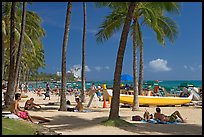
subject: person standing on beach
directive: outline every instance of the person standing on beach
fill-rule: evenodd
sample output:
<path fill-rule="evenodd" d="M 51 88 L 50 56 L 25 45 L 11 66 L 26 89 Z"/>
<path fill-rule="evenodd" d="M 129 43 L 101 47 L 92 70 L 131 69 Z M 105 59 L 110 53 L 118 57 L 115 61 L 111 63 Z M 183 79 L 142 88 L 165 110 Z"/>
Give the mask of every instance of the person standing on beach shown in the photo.
<path fill-rule="evenodd" d="M 46 97 L 42 100 L 45 100 L 47 96 L 48 98 L 49 96 L 49 101 L 50 99 L 50 86 L 47 82 L 46 87 L 46 93 L 44 94 L 45 96 Z"/>
<path fill-rule="evenodd" d="M 87 107 L 91 107 L 90 106 L 93 100 L 94 96 L 96 93 L 95 94 L 96 90 L 96 86 L 94 84 L 94 82 L 93 82 L 89 92 L 88 94 L 90 97 L 89 103 L 88 103 Z"/>

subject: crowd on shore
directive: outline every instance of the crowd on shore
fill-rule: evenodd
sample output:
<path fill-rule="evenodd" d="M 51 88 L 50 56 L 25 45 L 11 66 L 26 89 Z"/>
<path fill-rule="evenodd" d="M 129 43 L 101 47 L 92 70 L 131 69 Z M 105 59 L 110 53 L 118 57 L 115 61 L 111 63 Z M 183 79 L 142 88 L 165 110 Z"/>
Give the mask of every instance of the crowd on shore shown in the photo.
<path fill-rule="evenodd" d="M 45 126 L 48 125 L 59 125 L 64 124 L 71 125 L 75 125 L 79 124 L 77 117 L 75 123 L 73 118 L 71 123 L 69 120 L 66 123 L 62 115 L 72 117 L 73 115 L 71 111 L 75 112 L 77 105 L 79 106 L 78 112 L 80 112 L 87 108 L 87 103 L 82 103 L 80 99 L 74 100 L 80 97 L 80 90 L 74 89 L 66 92 L 68 97 L 66 102 L 67 104 L 67 112 L 62 112 L 57 110 L 51 110 L 43 109 L 47 106 L 42 104 L 59 101 L 60 90 L 58 86 L 59 93 L 55 92 L 56 87 L 52 89 L 47 85 L 51 97 L 45 97 L 46 92 L 46 88 L 39 87 L 35 89 L 25 91 L 26 88 L 22 89 L 23 88 L 19 89 L 18 93 L 27 94 L 28 96 L 27 98 L 19 101 L 21 108 L 25 109 L 25 113 L 28 112 L 34 122 L 36 119 L 41 122 L 46 122 Z M 200 134 L 200 124 L 202 128 L 202 122 L 199 121 L 202 119 L 202 109 L 196 109 L 189 107 L 165 107 L 161 109 L 164 114 L 159 118 L 168 119 L 173 119 L 175 115 L 178 119 L 180 114 L 185 122 L 187 118 L 187 124 L 189 124 L 189 127 L 186 125 L 185 132 L 192 128 L 190 124 L 194 124 L 198 125 L 194 131 L 190 131 L 185 133 L 186 134 L 192 133 Z M 131 132 L 125 132 L 121 130 L 114 129 L 106 127 L 105 132 L 93 132 L 98 131 L 104 130 L 102 126 L 95 125 L 91 128 L 82 129 L 81 127 L 77 128 L 72 128 L 77 126 L 68 126 L 62 130 L 59 130 L 59 132 L 65 135 L 70 134 L 112 134 L 110 133 L 117 134 L 136 134 Z M 141 111 L 134 112 L 127 108 L 125 110 L 121 109 L 120 114 L 122 117 L 127 118 L 126 121 L 133 122 L 129 119 L 135 114 L 140 116 L 145 119 L 151 118 L 150 115 L 154 117 L 155 107 L 147 107 L 148 111 L 152 113 L 145 116 L 142 115 L 146 112 L 146 108 L 140 107 Z M 89 101 L 92 96 L 98 100 L 100 103 L 99 109 L 103 108 L 103 86 L 97 85 L 96 87 L 93 82 L 89 92 L 86 91 L 86 96 L 87 94 Z M 100 111 L 102 112 L 88 113 L 74 113 L 74 117 L 75 116 L 79 117 L 82 125 L 83 125 L 83 122 L 87 122 L 88 119 L 98 120 L 98 117 L 107 117 L 108 111 Z M 157 135 L 159 131 L 159 127 L 152 125 L 152 133 L 144 130 L 143 134 L 145 131 L 148 135 L 153 133 Z M 177 126 L 178 130 L 174 128 L 171 132 L 170 129 L 166 129 L 166 133 L 168 132 L 169 134 L 173 133 L 177 134 L 182 133 L 179 129 Z M 37 94 L 41 88 L 41 96 Z M 104 109 L 109 111 L 110 107 Z M 158 132 L 155 132 L 155 127 L 158 131 Z M 192 117 L 192 116 L 196 114 L 196 117 Z M 165 133 L 162 129 L 161 133 Z M 99 96 L 102 99 L 99 101 Z M 99 91 L 101 93 L 95 93 Z M 31 111 L 35 109 L 37 111 Z M 181 126 L 182 129 L 185 126 Z M 77 101 L 80 102 L 78 105 Z M 140 125 L 137 126 L 140 128 Z M 19 116 L 21 115 L 23 114 L 19 114 Z M 60 115 L 60 117 L 56 116 Z M 95 90 L 95 92 L 92 91 Z"/>

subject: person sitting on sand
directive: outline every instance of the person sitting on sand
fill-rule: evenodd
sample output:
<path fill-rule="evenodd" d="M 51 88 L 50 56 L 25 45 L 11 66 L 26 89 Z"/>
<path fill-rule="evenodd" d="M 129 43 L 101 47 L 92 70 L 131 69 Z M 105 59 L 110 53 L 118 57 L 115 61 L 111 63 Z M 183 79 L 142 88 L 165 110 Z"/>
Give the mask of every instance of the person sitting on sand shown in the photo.
<path fill-rule="evenodd" d="M 72 111 L 73 113 L 75 108 L 72 107 L 70 101 L 68 99 L 66 103 L 67 104 L 66 107 L 67 107 L 67 111 Z"/>
<path fill-rule="evenodd" d="M 79 111 L 80 112 L 84 111 L 83 110 L 83 106 L 82 102 L 80 102 L 79 98 L 75 98 L 75 100 L 77 104 L 75 108 L 75 110 Z"/>
<path fill-rule="evenodd" d="M 158 119 L 162 121 L 163 122 L 175 122 L 177 118 L 177 115 L 181 120 L 183 123 L 184 121 L 184 120 L 181 115 L 178 111 L 176 111 L 169 116 L 165 115 L 161 113 L 161 110 L 158 106 L 156 109 L 156 113 L 154 115 L 154 119 Z"/>
<path fill-rule="evenodd" d="M 15 101 L 13 101 L 12 100 L 10 109 L 11 113 L 12 113 L 23 119 L 28 120 L 30 120 L 33 124 L 33 121 L 31 117 L 27 111 L 20 108 L 19 103 L 19 102 L 21 99 L 21 94 L 20 93 L 16 93 L 15 96 Z"/>
<path fill-rule="evenodd" d="M 15 100 L 11 102 L 10 111 L 12 113 L 16 115 L 20 118 L 27 120 L 28 120 L 33 123 L 34 123 L 33 119 L 41 120 L 39 121 L 40 123 L 45 122 L 49 122 L 51 121 L 47 119 L 42 117 L 36 116 L 30 116 L 28 112 L 25 110 L 21 109 L 19 105 L 19 101 L 21 100 L 21 95 L 20 93 L 16 93 L 15 96 Z"/>
<path fill-rule="evenodd" d="M 35 104 L 34 102 L 34 98 L 30 98 L 30 99 L 26 101 L 24 108 L 25 110 L 29 110 L 33 108 L 36 109 L 40 109 L 42 107 L 38 104 Z M 35 106 L 39 106 L 39 108 L 37 107 Z"/>
<path fill-rule="evenodd" d="M 151 114 L 146 110 L 144 114 L 143 113 L 143 118 L 146 122 L 147 121 L 151 119 L 153 119 L 153 115 Z"/>

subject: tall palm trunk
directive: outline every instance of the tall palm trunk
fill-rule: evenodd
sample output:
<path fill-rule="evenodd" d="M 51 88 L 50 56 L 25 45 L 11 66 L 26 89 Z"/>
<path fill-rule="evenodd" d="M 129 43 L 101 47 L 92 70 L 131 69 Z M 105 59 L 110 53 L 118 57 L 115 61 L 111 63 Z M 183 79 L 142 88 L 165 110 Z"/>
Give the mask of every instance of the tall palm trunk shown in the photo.
<path fill-rule="evenodd" d="M 85 100 L 85 93 L 84 95 L 85 89 L 85 48 L 86 34 L 86 4 L 87 3 L 83 2 L 84 17 L 84 22 L 83 33 L 82 48 L 82 70 L 81 75 L 82 89 L 82 93 L 81 91 L 82 96 L 81 97 L 83 103 Z"/>
<path fill-rule="evenodd" d="M 4 41 L 3 43 L 4 38 L 3 35 L 4 37 L 3 32 L 2 30 L 2 82 L 4 78 L 4 49 L 5 51 L 4 46 Z"/>
<path fill-rule="evenodd" d="M 108 119 L 115 119 L 119 118 L 119 107 L 120 89 L 120 80 L 122 69 L 123 59 L 126 46 L 127 39 L 130 27 L 131 21 L 132 19 L 135 6 L 136 5 L 135 2 L 131 2 L 129 6 L 129 9 L 126 18 L 122 33 L 119 46 L 119 50 L 118 51 L 116 63 L 114 77 L 113 94 L 112 100 L 111 103 L 111 107 L 109 117 Z"/>
<path fill-rule="evenodd" d="M 10 63 L 9 72 L 8 85 L 5 99 L 5 103 L 6 107 L 10 107 L 9 106 L 14 97 L 14 93 L 15 93 L 13 89 L 14 89 L 14 73 L 13 73 L 15 69 L 14 67 L 15 59 L 15 20 L 16 6 L 16 2 L 12 2 L 11 10 L 10 27 Z"/>
<path fill-rule="evenodd" d="M 17 82 L 15 87 L 15 91 L 18 91 L 19 83 L 20 85 L 20 74 L 21 74 L 19 69 L 18 73 Z"/>
<path fill-rule="evenodd" d="M 134 20 L 133 29 L 133 77 L 134 81 L 133 85 L 134 83 L 133 89 L 134 87 L 134 94 L 133 105 L 132 110 L 134 111 L 139 110 L 139 105 L 138 90 L 138 82 L 137 78 L 138 80 L 137 75 L 137 49 L 136 36 L 137 28 L 136 24 L 137 20 L 138 19 Z"/>
<path fill-rule="evenodd" d="M 139 87 L 138 85 L 139 91 L 140 96 L 143 90 L 143 73 L 144 69 L 143 71 L 144 67 L 143 68 L 144 64 L 143 53 L 143 44 L 141 44 L 140 47 L 140 62 L 139 75 Z"/>
<path fill-rule="evenodd" d="M 68 42 L 68 38 L 70 25 L 70 19 L 71 13 L 72 3 L 70 2 L 68 2 L 67 8 L 66 19 L 65 28 L 63 41 L 62 56 L 62 81 L 61 90 L 62 88 L 60 99 L 60 109 L 58 110 L 62 111 L 66 111 L 66 88 L 65 90 L 66 82 L 66 51 Z"/>
<path fill-rule="evenodd" d="M 14 80 L 14 87 L 15 91 L 16 91 L 18 84 L 18 78 L 20 70 L 21 66 L 20 68 L 20 63 L 22 55 L 22 48 L 24 39 L 24 35 L 26 22 L 26 2 L 23 2 L 23 9 L 22 18 L 21 29 L 21 33 L 19 45 L 17 55 L 16 63 L 15 67 Z"/>

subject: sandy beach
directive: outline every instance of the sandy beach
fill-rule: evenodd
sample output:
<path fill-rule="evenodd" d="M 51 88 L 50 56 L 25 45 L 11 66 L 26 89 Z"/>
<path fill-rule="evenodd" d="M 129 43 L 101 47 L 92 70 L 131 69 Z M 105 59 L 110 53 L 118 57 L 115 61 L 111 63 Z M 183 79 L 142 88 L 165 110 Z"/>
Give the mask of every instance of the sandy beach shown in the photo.
<path fill-rule="evenodd" d="M 202 107 L 189 106 L 167 107 L 161 107 L 162 113 L 169 115 L 175 111 L 178 110 L 186 121 L 186 123 L 172 124 L 157 124 L 145 123 L 138 121 L 132 121 L 131 119 L 133 115 L 138 115 L 142 116 L 146 108 L 151 114 L 155 112 L 155 106 L 145 107 L 140 107 L 140 111 L 131 111 L 131 108 L 120 108 L 120 117 L 128 122 L 135 123 L 135 127 L 116 127 L 104 126 L 99 123 L 108 118 L 110 109 L 107 100 L 107 107 L 103 109 L 103 101 L 101 101 L 98 108 L 94 108 L 94 101 L 90 108 L 95 112 L 70 112 L 58 111 L 60 98 L 55 95 L 51 95 L 51 100 L 47 99 L 43 100 L 44 96 L 38 96 L 35 93 L 27 92 L 28 98 L 23 98 L 20 102 L 20 106 L 24 106 L 25 101 L 31 97 L 32 97 L 36 100 L 33 102 L 40 104 L 43 109 L 35 111 L 31 110 L 28 111 L 31 115 L 40 116 L 50 119 L 51 121 L 47 123 L 43 123 L 43 125 L 50 128 L 63 135 L 202 135 Z M 74 95 L 70 96 L 67 96 L 73 106 L 75 106 Z M 86 97 L 86 103 L 83 103 L 85 107 L 89 102 L 89 97 Z M 54 103 L 54 105 L 49 105 L 49 103 Z"/>

